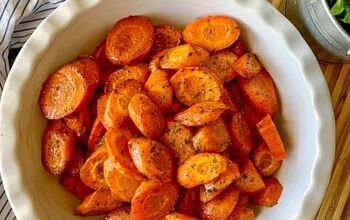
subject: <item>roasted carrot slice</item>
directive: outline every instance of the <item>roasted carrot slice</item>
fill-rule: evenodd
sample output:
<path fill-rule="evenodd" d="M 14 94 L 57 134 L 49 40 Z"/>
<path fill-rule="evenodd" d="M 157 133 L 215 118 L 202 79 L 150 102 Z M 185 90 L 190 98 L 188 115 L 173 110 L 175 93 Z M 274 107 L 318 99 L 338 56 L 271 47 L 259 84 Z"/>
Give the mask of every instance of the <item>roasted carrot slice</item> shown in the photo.
<path fill-rule="evenodd" d="M 108 154 L 106 148 L 103 144 L 102 146 L 95 151 L 86 161 L 80 170 L 80 178 L 84 184 L 85 183 L 88 186 L 96 190 L 108 188 L 108 187 L 105 181 L 103 170 L 103 165 L 106 158 L 107 160 Z"/>
<path fill-rule="evenodd" d="M 200 204 L 199 195 L 199 188 L 197 187 L 194 188 L 186 189 L 179 203 L 178 208 L 178 212 L 188 215 L 188 216 L 199 217 L 199 205 L 197 204 Z"/>
<path fill-rule="evenodd" d="M 168 148 L 159 142 L 143 138 L 131 138 L 128 143 L 130 154 L 132 158 L 134 163 L 138 170 L 149 178 L 156 179 L 165 182 L 169 182 L 173 180 L 175 175 L 174 166 L 174 162 L 170 152 Z"/>
<path fill-rule="evenodd" d="M 254 165 L 250 160 L 245 160 L 240 166 L 240 173 L 241 173 L 240 177 L 235 180 L 235 184 L 240 191 L 247 194 L 251 194 L 260 191 L 258 190 L 263 190 L 265 187 L 264 181 L 262 179 L 258 171 Z"/>
<path fill-rule="evenodd" d="M 123 66 L 133 64 L 138 62 L 144 59 L 148 54 L 152 46 L 154 38 L 154 29 L 152 25 L 149 20 L 145 17 L 141 16 L 129 16 L 118 21 L 113 27 L 110 31 L 107 37 L 106 46 L 106 54 L 108 59 L 114 64 Z"/>
<path fill-rule="evenodd" d="M 272 155 L 275 160 L 280 161 L 286 159 L 287 155 L 283 143 L 276 127 L 270 115 L 268 113 L 257 125 L 257 127 L 260 134 L 263 139 L 271 152 Z"/>
<path fill-rule="evenodd" d="M 113 64 L 107 59 L 105 49 L 106 44 L 106 40 L 104 40 L 95 50 L 92 54 L 92 56 L 100 68 L 101 73 L 100 78 L 99 88 L 103 88 L 110 74 L 118 70 L 120 67 Z"/>
<path fill-rule="evenodd" d="M 184 111 L 179 113 L 175 115 L 174 119 L 184 125 L 189 126 L 199 126 L 204 125 L 208 123 L 216 121 L 224 111 L 228 109 L 228 108 L 224 103 L 220 102 L 215 102 L 207 101 L 209 102 L 204 102 L 193 105 Z"/>
<path fill-rule="evenodd" d="M 224 49 L 230 46 L 238 39 L 240 35 L 240 31 L 236 22 L 232 18 L 224 16 L 207 16 L 198 19 L 192 22 L 186 26 L 183 32 L 183 37 L 185 42 L 191 44 L 197 45 L 206 49 L 210 51 L 216 51 Z"/>
<path fill-rule="evenodd" d="M 79 176 L 80 174 L 80 170 L 84 163 L 84 157 L 80 149 L 76 148 L 75 148 L 73 157 L 71 161 L 66 168 L 65 167 L 64 173 L 66 173 L 72 176 Z"/>
<path fill-rule="evenodd" d="M 192 155 L 196 152 L 192 144 L 192 137 L 193 137 L 191 128 L 185 126 L 180 124 L 181 123 L 171 120 L 167 120 L 167 126 L 163 135 L 160 139 L 162 143 L 172 148 L 175 152 L 180 164 L 182 163 Z"/>
<path fill-rule="evenodd" d="M 237 59 L 237 57 L 234 53 L 227 51 L 223 51 L 214 54 L 210 56 L 209 60 L 207 61 L 206 66 L 221 79 L 221 81 L 225 82 L 229 81 L 233 79 L 237 76 L 237 72 L 234 70 L 233 65 Z"/>
<path fill-rule="evenodd" d="M 255 212 L 251 209 L 243 206 L 240 206 L 236 207 L 227 219 L 228 220 L 253 220 L 255 216 L 254 213 Z"/>
<path fill-rule="evenodd" d="M 213 152 L 220 153 L 224 151 L 230 144 L 231 146 L 231 137 L 227 127 L 224 120 L 220 117 L 219 119 L 215 121 L 200 128 L 193 138 L 193 145 L 197 152 Z"/>
<path fill-rule="evenodd" d="M 128 107 L 129 114 L 131 119 L 142 134 L 149 138 L 154 139 L 162 136 L 163 133 L 166 126 L 164 118 L 160 110 L 146 95 L 140 94 L 135 94 L 131 100 Z"/>
<path fill-rule="evenodd" d="M 234 180 L 240 176 L 239 168 L 237 164 L 230 161 L 228 167 L 227 171 L 220 175 L 219 176 L 219 177 L 212 181 L 201 186 L 200 187 L 200 200 L 204 203 L 209 201 L 213 199 L 228 187 Z"/>
<path fill-rule="evenodd" d="M 186 188 L 192 188 L 199 185 L 211 182 L 223 173 L 227 171 L 230 163 L 229 159 L 219 154 L 213 153 L 200 153 L 193 155 L 188 159 L 184 163 L 178 167 L 177 177 L 178 183 Z"/>
<path fill-rule="evenodd" d="M 278 201 L 282 193 L 283 189 L 283 187 L 278 180 L 272 177 L 264 177 L 263 179 L 266 186 L 266 188 L 252 196 L 251 201 L 256 204 L 263 206 L 271 207 L 277 204 Z"/>
<path fill-rule="evenodd" d="M 125 122 L 128 118 L 129 114 L 128 110 L 128 106 L 132 97 L 136 94 L 144 93 L 143 87 L 141 83 L 135 80 L 126 80 L 111 92 L 101 97 L 98 101 L 98 116 L 100 120 L 106 129 L 115 129 L 121 127 Z"/>
<path fill-rule="evenodd" d="M 110 189 L 113 196 L 116 197 L 120 198 L 130 203 L 138 187 L 144 179 L 141 175 L 137 175 L 130 173 L 125 169 L 117 162 L 115 160 L 114 162 L 112 158 L 107 158 L 104 163 L 104 174 L 106 182 Z"/>
<path fill-rule="evenodd" d="M 172 106 L 173 102 L 173 89 L 170 84 L 169 81 L 169 76 L 167 72 L 163 70 L 157 70 L 153 72 L 152 72 L 150 76 L 145 84 L 145 88 L 146 92 L 151 100 L 157 105 L 158 105 L 163 113 L 165 113 L 169 111 Z"/>
<path fill-rule="evenodd" d="M 98 65 L 91 59 L 86 57 L 84 58 L 80 58 L 72 63 L 66 65 L 57 70 L 56 72 L 52 73 L 44 83 L 40 95 L 39 100 L 40 108 L 44 116 L 49 119 L 60 119 L 72 113 L 80 110 L 85 107 L 92 97 L 99 82 L 100 71 Z"/>
<path fill-rule="evenodd" d="M 174 213 L 171 213 L 167 215 L 166 215 L 164 220 L 195 220 L 197 219 L 192 217 L 176 212 L 172 212 Z"/>
<path fill-rule="evenodd" d="M 250 196 L 246 195 L 240 195 L 238 200 L 237 207 L 239 206 L 243 206 L 247 204 L 250 200 Z"/>
<path fill-rule="evenodd" d="M 126 206 L 122 206 L 124 207 L 119 207 L 111 212 L 106 216 L 105 216 L 104 220 L 133 220 L 133 215 L 132 217 L 130 207 Z"/>
<path fill-rule="evenodd" d="M 128 142 L 129 140 L 132 136 L 131 132 L 126 128 L 119 128 L 121 129 L 117 129 L 111 130 L 106 132 L 105 139 L 107 149 L 109 156 L 121 165 L 128 173 L 133 174 L 139 175 L 139 173 L 133 162 L 128 149 Z"/>
<path fill-rule="evenodd" d="M 64 121 L 67 127 L 74 131 L 77 137 L 81 136 L 90 130 L 91 124 L 91 120 L 89 110 L 86 106 L 82 111 L 78 112 L 75 112 L 65 117 L 64 116 Z"/>
<path fill-rule="evenodd" d="M 215 74 L 203 69 L 195 68 L 194 67 L 190 68 L 180 69 L 176 74 L 171 77 L 170 82 L 174 90 L 177 100 L 186 106 L 190 106 L 197 103 L 208 101 L 221 101 L 224 94 L 224 88 L 221 81 Z"/>
<path fill-rule="evenodd" d="M 61 176 L 59 181 L 61 185 L 63 185 L 67 190 L 81 200 L 84 200 L 87 196 L 93 192 L 93 189 L 92 189 L 86 185 L 81 181 L 79 176 L 75 176 L 65 173 L 67 174 L 65 174 Z"/>
<path fill-rule="evenodd" d="M 272 174 L 280 167 L 281 163 L 281 162 L 274 159 L 271 152 L 268 148 L 265 143 L 260 143 L 258 146 L 253 149 L 252 156 L 252 160 L 259 171 L 263 176 L 268 176 Z"/>
<path fill-rule="evenodd" d="M 245 96 L 250 104 L 259 112 L 264 115 L 269 114 L 273 117 L 279 110 L 278 102 L 276 93 L 273 81 L 270 75 L 265 71 L 267 70 L 262 70 L 261 73 L 252 78 L 238 77 L 238 82 Z"/>
<path fill-rule="evenodd" d="M 88 150 L 91 152 L 93 152 L 96 148 L 99 145 L 103 142 L 103 138 L 106 131 L 105 127 L 103 125 L 100 120 L 96 117 L 91 130 L 88 142 Z"/>
<path fill-rule="evenodd" d="M 47 170 L 53 175 L 60 175 L 68 165 L 73 158 L 74 148 L 74 132 L 65 125 L 62 120 L 56 120 L 54 121 L 49 121 L 48 125 L 43 135 L 42 142 L 42 163 Z"/>
<path fill-rule="evenodd" d="M 149 67 L 148 68 L 151 73 L 158 69 L 161 69 L 160 62 L 161 58 L 166 54 L 169 49 L 164 49 L 158 52 L 153 56 L 152 57 L 149 63 Z"/>
<path fill-rule="evenodd" d="M 204 66 L 207 61 L 209 58 L 209 52 L 202 48 L 194 45 L 187 44 L 183 44 L 172 48 L 167 51 L 160 59 L 160 66 L 165 69 L 178 69 L 188 67 L 193 67 Z"/>
<path fill-rule="evenodd" d="M 243 38 L 238 38 L 233 45 L 232 44 L 231 50 L 236 56 L 241 57 L 244 53 L 244 43 L 242 39 Z"/>
<path fill-rule="evenodd" d="M 145 63 L 140 63 L 135 65 L 127 66 L 119 70 L 112 73 L 107 80 L 105 86 L 105 93 L 109 93 L 117 88 L 123 83 L 128 80 L 134 80 L 138 81 L 142 84 L 144 84 L 147 80 L 149 76 L 148 65 Z"/>
<path fill-rule="evenodd" d="M 106 214 L 119 207 L 123 205 L 123 201 L 120 199 L 112 196 L 110 190 L 106 189 L 101 189 L 92 193 L 84 199 L 84 201 L 76 208 L 75 213 L 76 215 L 83 216 L 97 215 L 102 214 Z"/>
<path fill-rule="evenodd" d="M 232 117 L 230 123 L 230 129 L 233 147 L 239 151 L 241 155 L 244 159 L 248 158 L 252 149 L 252 136 L 250 128 L 240 112 L 236 112 Z"/>
<path fill-rule="evenodd" d="M 154 27 L 155 32 L 153 45 L 151 49 L 150 56 L 152 56 L 160 51 L 164 49 L 168 49 L 179 45 L 181 42 L 182 38 L 180 30 L 173 26 L 164 24 L 166 25 L 158 25 Z"/>
<path fill-rule="evenodd" d="M 242 55 L 239 59 L 234 62 L 233 67 L 236 72 L 241 76 L 243 77 L 250 78 L 254 77 L 261 72 L 262 67 L 260 63 L 254 54 L 250 53 L 245 53 L 247 54 Z"/>
<path fill-rule="evenodd" d="M 149 180 L 142 182 L 136 192 L 131 203 L 131 210 L 134 220 L 163 220 L 164 217 L 173 210 L 177 202 L 180 192 L 180 188 L 178 184 L 174 182 L 166 183 L 161 182 L 156 180 Z"/>
<path fill-rule="evenodd" d="M 201 207 L 201 219 L 205 220 L 218 219 L 226 219 L 234 209 L 237 203 L 239 196 L 239 190 L 233 185 L 235 184 L 231 184 L 228 188 L 217 196 L 212 200 L 208 202 L 203 204 Z"/>

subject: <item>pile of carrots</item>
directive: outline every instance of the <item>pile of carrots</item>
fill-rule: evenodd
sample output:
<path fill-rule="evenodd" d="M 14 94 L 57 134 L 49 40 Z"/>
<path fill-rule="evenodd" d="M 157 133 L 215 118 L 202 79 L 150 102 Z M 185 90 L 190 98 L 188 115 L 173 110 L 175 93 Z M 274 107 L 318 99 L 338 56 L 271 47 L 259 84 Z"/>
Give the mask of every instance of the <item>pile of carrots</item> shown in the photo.
<path fill-rule="evenodd" d="M 42 164 L 52 175 L 60 176 L 60 183 L 83 202 L 75 208 L 75 214 L 83 216 L 106 214 L 105 220 L 139 220 L 176 219 L 181 220 L 204 219 L 215 220 L 228 219 L 233 220 L 254 219 L 254 211 L 245 204 L 249 202 L 266 207 L 274 206 L 281 196 L 283 187 L 278 180 L 271 176 L 281 165 L 287 154 L 273 120 L 279 109 L 278 101 L 272 78 L 253 53 L 245 51 L 239 28 L 234 19 L 224 16 L 208 16 L 200 18 L 188 24 L 182 32 L 171 25 L 154 25 L 144 16 L 129 16 L 118 21 L 110 31 L 105 41 L 89 56 L 83 56 L 53 72 L 43 84 L 39 100 L 41 111 L 49 121 L 42 140 Z"/>

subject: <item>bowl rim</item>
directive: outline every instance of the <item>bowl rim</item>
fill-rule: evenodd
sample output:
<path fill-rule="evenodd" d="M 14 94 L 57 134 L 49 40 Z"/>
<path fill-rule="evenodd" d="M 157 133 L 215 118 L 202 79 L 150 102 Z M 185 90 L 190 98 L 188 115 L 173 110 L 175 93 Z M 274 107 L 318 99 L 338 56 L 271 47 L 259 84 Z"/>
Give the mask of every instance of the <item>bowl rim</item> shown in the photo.
<path fill-rule="evenodd" d="M 48 49 L 47 45 L 51 44 L 59 33 L 60 28 L 65 27 L 77 16 L 84 10 L 93 7 L 104 0 L 93 0 L 89 1 L 81 0 L 68 0 L 62 4 L 50 15 L 41 23 L 23 47 L 14 63 L 4 87 L 0 104 L 0 147 L 0 170 L 2 176 L 4 187 L 11 205 L 18 220 L 27 219 L 35 219 L 34 214 L 30 211 L 31 205 L 28 194 L 22 190 L 18 181 L 22 179 L 19 168 L 15 166 L 16 156 L 16 133 L 17 111 L 20 106 L 21 97 L 17 95 L 25 85 L 25 80 L 31 75 L 32 71 L 28 71 L 27 66 L 31 70 L 34 68 L 32 63 L 37 64 L 38 60 Z M 304 74 L 303 76 L 307 85 L 312 91 L 312 103 L 315 107 L 314 111 L 319 123 L 316 145 L 317 151 L 315 162 L 312 168 L 312 177 L 307 189 L 304 194 L 304 198 L 301 206 L 301 210 L 297 213 L 295 219 L 313 219 L 316 214 L 329 183 L 335 150 L 335 126 L 333 110 L 331 106 L 331 101 L 328 88 L 318 63 L 313 53 L 294 26 L 269 3 L 267 1 L 255 0 L 229 0 L 238 4 L 248 4 L 255 13 L 266 25 L 271 26 L 283 41 L 297 62 L 302 73 L 311 72 L 314 74 Z M 303 47 L 302 52 L 295 49 L 290 41 L 298 41 Z M 43 34 L 49 39 L 46 46 L 37 47 L 43 42 L 41 38 Z M 61 26 L 57 29 L 51 27 L 59 21 Z M 66 17 L 63 22 L 58 19 L 62 16 Z M 25 54 L 33 54 L 27 58 Z M 8 169 L 10 163 L 14 166 Z M 69 10 L 73 13 L 64 13 Z M 277 22 L 268 23 L 273 20 Z M 328 160 L 328 164 L 323 162 Z"/>

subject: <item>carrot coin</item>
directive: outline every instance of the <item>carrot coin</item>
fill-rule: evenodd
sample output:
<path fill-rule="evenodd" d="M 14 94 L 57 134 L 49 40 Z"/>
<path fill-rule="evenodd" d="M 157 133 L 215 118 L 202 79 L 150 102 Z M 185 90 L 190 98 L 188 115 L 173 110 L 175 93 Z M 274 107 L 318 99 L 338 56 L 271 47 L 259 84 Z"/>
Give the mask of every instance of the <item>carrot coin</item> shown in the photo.
<path fill-rule="evenodd" d="M 124 207 L 119 207 L 111 212 L 106 216 L 105 216 L 104 220 L 133 220 L 133 215 L 132 217 L 130 207 L 126 206 L 122 206 Z"/>
<path fill-rule="evenodd" d="M 109 33 L 107 37 L 106 46 L 106 54 L 108 59 L 114 64 L 123 66 L 128 65 L 139 62 L 145 58 L 149 53 L 153 43 L 154 37 L 154 29 L 152 25 L 148 19 L 142 16 L 129 16 L 118 21 L 113 27 Z"/>
<path fill-rule="evenodd" d="M 229 17 L 225 16 L 208 16 L 197 19 L 186 26 L 183 32 L 183 37 L 185 42 L 191 44 L 197 45 L 201 47 L 210 51 L 216 51 L 224 49 L 230 46 L 238 39 L 240 35 L 240 31 L 236 22 L 236 21 Z"/>
<path fill-rule="evenodd" d="M 161 182 L 156 180 L 149 180 L 142 182 L 136 192 L 131 203 L 131 210 L 134 220 L 163 220 L 164 217 L 173 210 L 177 202 L 180 192 L 180 188 L 178 184 L 174 182 L 166 183 Z"/>
<path fill-rule="evenodd" d="M 85 58 L 80 58 L 73 62 L 62 67 L 50 75 L 43 85 L 39 99 L 40 108 L 44 116 L 49 119 L 60 119 L 85 107 L 92 97 L 98 85 L 99 81 L 100 71 L 98 66 L 91 58 L 83 57 Z"/>
<path fill-rule="evenodd" d="M 102 214 L 106 214 L 119 207 L 123 205 L 123 201 L 119 198 L 115 197 L 113 197 L 109 189 L 101 189 L 92 193 L 84 199 L 82 203 L 76 208 L 75 213 L 76 215 L 83 216 L 97 215 Z"/>
<path fill-rule="evenodd" d="M 264 177 L 263 179 L 266 186 L 266 188 L 258 192 L 254 195 L 253 195 L 251 199 L 253 203 L 263 206 L 270 207 L 276 205 L 282 193 L 283 189 L 283 187 L 278 180 L 272 177 Z"/>
<path fill-rule="evenodd" d="M 245 193 L 250 194 L 257 192 L 265 188 L 265 185 L 260 174 L 252 162 L 248 159 L 243 162 L 240 166 L 240 173 L 241 173 L 240 177 L 235 180 L 235 184 L 240 191 Z"/>
<path fill-rule="evenodd" d="M 82 111 L 78 112 L 75 112 L 65 117 L 64 116 L 64 121 L 67 126 L 68 127 L 75 132 L 76 136 L 81 136 L 90 130 L 91 124 L 91 120 L 89 110 L 86 106 Z"/>
<path fill-rule="evenodd" d="M 161 69 L 160 62 L 160 61 L 165 54 L 166 54 L 169 49 L 164 49 L 158 52 L 153 56 L 152 57 L 149 63 L 149 67 L 148 68 L 151 73 L 158 69 Z"/>
<path fill-rule="evenodd" d="M 260 63 L 254 54 L 250 53 L 245 53 L 247 54 L 242 55 L 239 59 L 234 62 L 233 67 L 236 72 L 241 76 L 243 77 L 250 78 L 255 76 L 261 72 L 262 67 Z"/>
<path fill-rule="evenodd" d="M 74 149 L 74 132 L 65 125 L 62 120 L 56 120 L 54 121 L 49 121 L 48 125 L 43 135 L 42 142 L 42 163 L 49 172 L 54 175 L 60 175 L 69 164 L 73 157 Z"/>
<path fill-rule="evenodd" d="M 281 163 L 282 162 L 275 160 L 271 152 L 268 148 L 265 143 L 260 143 L 258 146 L 253 149 L 252 156 L 252 160 L 259 171 L 263 176 L 268 176 L 272 174 L 280 167 Z"/>
<path fill-rule="evenodd" d="M 150 56 L 152 56 L 158 52 L 164 49 L 168 49 L 176 46 L 180 44 L 182 39 L 181 33 L 178 29 L 173 26 L 164 24 L 166 25 L 158 25 L 154 27 L 155 33 L 154 37 L 154 41 L 150 54 Z"/>
<path fill-rule="evenodd" d="M 233 65 L 236 60 L 237 60 L 237 56 L 233 53 L 228 51 L 223 51 L 214 54 L 210 56 L 209 60 L 207 61 L 206 66 L 221 79 L 221 81 L 225 82 L 229 81 L 233 79 L 237 76 L 237 73 L 234 69 Z"/>
<path fill-rule="evenodd" d="M 170 152 L 168 148 L 159 142 L 143 138 L 131 138 L 128 143 L 130 154 L 134 163 L 138 170 L 149 178 L 156 179 L 165 182 L 169 182 L 173 180 L 175 175 L 174 166 L 174 162 Z"/>
<path fill-rule="evenodd" d="M 253 220 L 255 216 L 254 213 L 254 211 L 252 209 L 242 206 L 238 207 L 237 206 L 227 219 L 228 220 Z"/>
<path fill-rule="evenodd" d="M 236 112 L 231 118 L 230 123 L 230 130 L 233 147 L 233 148 L 238 149 L 240 153 L 242 158 L 247 159 L 249 156 L 252 149 L 253 140 L 252 137 L 251 130 L 247 123 L 240 112 Z"/>
<path fill-rule="evenodd" d="M 143 85 L 147 80 L 149 76 L 148 67 L 148 65 L 144 63 L 140 63 L 135 65 L 127 66 L 119 70 L 112 73 L 107 80 L 105 86 L 105 90 L 104 88 L 105 93 L 108 93 L 112 91 L 117 88 L 118 88 L 119 85 L 128 80 L 135 80 L 139 82 Z"/>
<path fill-rule="evenodd" d="M 156 138 L 161 137 L 163 133 L 166 126 L 164 118 L 158 106 L 155 105 L 146 95 L 140 94 L 135 94 L 131 100 L 128 107 L 130 117 L 134 123 L 141 133 L 147 137 L 152 139 Z"/>

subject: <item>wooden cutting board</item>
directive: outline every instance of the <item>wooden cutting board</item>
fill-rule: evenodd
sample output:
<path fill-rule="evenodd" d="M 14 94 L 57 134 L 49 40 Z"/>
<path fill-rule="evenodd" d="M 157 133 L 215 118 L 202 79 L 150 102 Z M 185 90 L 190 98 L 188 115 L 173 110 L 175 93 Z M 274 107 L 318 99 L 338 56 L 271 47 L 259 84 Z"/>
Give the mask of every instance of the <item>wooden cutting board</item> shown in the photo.
<path fill-rule="evenodd" d="M 330 182 L 326 193 L 317 215 L 316 220 L 350 220 L 350 201 L 349 197 L 350 191 L 350 64 L 330 64 L 320 63 L 321 68 L 329 87 L 336 123 L 336 149 L 332 174 Z M 268 0 L 283 14 L 285 0 Z"/>

